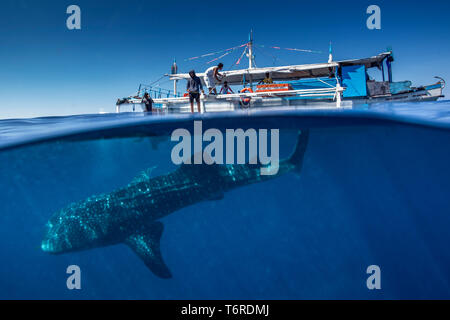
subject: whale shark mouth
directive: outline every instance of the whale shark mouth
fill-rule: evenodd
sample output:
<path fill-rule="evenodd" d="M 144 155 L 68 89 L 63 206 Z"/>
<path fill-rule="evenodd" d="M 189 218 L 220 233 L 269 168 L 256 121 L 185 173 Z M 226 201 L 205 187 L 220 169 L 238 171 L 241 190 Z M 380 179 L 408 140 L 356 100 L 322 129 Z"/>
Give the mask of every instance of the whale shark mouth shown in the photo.
<path fill-rule="evenodd" d="M 65 244 L 60 243 L 57 239 L 47 238 L 49 239 L 44 239 L 41 243 L 41 248 L 44 252 L 52 254 L 59 254 L 66 253 L 72 251 L 72 248 L 69 246 L 65 246 L 66 242 Z"/>
<path fill-rule="evenodd" d="M 45 235 L 41 243 L 41 249 L 45 252 L 54 254 L 59 252 L 57 242 L 55 238 L 56 234 L 54 228 L 54 224 L 50 221 L 48 221 L 45 226 Z"/>
<path fill-rule="evenodd" d="M 56 253 L 55 247 L 51 240 L 43 240 L 41 244 L 41 248 L 44 252 L 49 253 Z"/>

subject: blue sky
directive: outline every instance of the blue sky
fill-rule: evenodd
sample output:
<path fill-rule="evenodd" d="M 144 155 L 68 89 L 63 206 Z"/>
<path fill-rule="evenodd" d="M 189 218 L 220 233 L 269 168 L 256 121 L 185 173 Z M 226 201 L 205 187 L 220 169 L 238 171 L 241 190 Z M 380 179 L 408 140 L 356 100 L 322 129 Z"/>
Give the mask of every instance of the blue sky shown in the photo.
<path fill-rule="evenodd" d="M 394 64 L 394 80 L 412 80 L 415 86 L 436 82 L 433 76 L 438 75 L 450 80 L 450 44 L 447 35 L 450 30 L 450 2 L 441 0 L 417 1 L 364 1 L 301 1 L 190 1 L 149 1 L 129 0 L 125 1 L 47 0 L 2 0 L 0 4 L 0 118 L 108 112 L 115 110 L 115 99 L 135 93 L 139 83 L 150 83 L 169 71 L 175 57 L 182 72 L 195 67 L 199 72 L 208 67 L 206 58 L 190 64 L 186 58 L 231 47 L 246 42 L 249 30 L 254 29 L 255 44 L 318 50 L 324 54 L 298 53 L 268 49 L 256 50 L 256 61 L 258 66 L 322 62 L 327 60 L 328 43 L 332 40 L 335 59 L 359 58 L 374 55 L 392 45 L 396 60 Z M 66 25 L 66 8 L 72 4 L 78 5 L 82 12 L 81 30 L 67 30 Z M 366 26 L 366 9 L 371 3 L 381 7 L 381 30 L 368 30 Z M 227 70 L 238 57 L 240 50 L 222 59 Z M 161 84 L 171 88 L 171 82 Z M 279 57 L 275 62 L 271 55 Z"/>

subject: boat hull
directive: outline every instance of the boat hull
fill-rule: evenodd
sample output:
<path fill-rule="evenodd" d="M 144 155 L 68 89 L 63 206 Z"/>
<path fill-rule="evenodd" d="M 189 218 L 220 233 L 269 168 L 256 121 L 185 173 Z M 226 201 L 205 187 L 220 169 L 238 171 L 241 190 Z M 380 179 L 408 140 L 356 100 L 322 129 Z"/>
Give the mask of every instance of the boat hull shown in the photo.
<path fill-rule="evenodd" d="M 443 85 L 439 83 L 432 85 L 415 89 L 409 92 L 379 96 L 344 99 L 338 107 L 335 99 L 327 98 L 283 97 L 252 97 L 247 103 L 240 98 L 235 97 L 225 98 L 220 98 L 213 95 L 201 97 L 201 112 L 214 112 L 231 111 L 241 109 L 251 108 L 280 107 L 291 106 L 309 108 L 321 108 L 325 109 L 334 108 L 350 108 L 357 105 L 390 102 L 416 102 L 435 101 L 442 97 Z M 155 99 L 155 110 L 165 113 L 184 113 L 191 112 L 189 100 L 186 96 L 175 99 Z M 145 106 L 140 100 L 136 99 L 117 106 L 117 112 L 128 111 L 145 111 Z M 194 103 L 194 112 L 198 106 Z"/>

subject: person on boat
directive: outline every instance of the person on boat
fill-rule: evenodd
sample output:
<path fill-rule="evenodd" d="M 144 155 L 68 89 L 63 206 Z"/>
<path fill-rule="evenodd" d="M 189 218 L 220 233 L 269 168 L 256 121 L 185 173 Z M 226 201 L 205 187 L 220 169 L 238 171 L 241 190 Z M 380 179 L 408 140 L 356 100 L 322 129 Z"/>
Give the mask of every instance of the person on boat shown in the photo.
<path fill-rule="evenodd" d="M 152 112 L 153 101 L 151 97 L 149 96 L 148 92 L 146 92 L 143 97 L 142 102 L 143 103 L 145 104 L 145 112 Z"/>
<path fill-rule="evenodd" d="M 221 78 L 223 78 L 223 75 L 218 72 L 223 69 L 223 65 L 224 64 L 220 63 L 216 66 L 215 66 L 208 68 L 205 72 L 204 80 L 210 95 L 213 91 L 217 96 L 217 91 L 215 87 L 216 81 L 219 83 L 221 82 Z"/>
<path fill-rule="evenodd" d="M 219 94 L 228 94 L 229 92 L 234 93 L 232 89 L 228 86 L 228 82 L 226 81 L 225 81 L 223 86 L 220 91 Z"/>
<path fill-rule="evenodd" d="M 129 100 L 126 98 L 122 98 L 124 99 L 117 99 L 116 106 L 117 104 L 117 106 L 122 104 L 129 103 Z"/>
<path fill-rule="evenodd" d="M 265 76 L 266 77 L 257 84 L 273 84 L 273 81 L 271 77 L 270 78 L 270 73 L 268 72 L 266 72 Z"/>
<path fill-rule="evenodd" d="M 187 82 L 187 86 L 186 89 L 189 95 L 189 99 L 191 108 L 191 113 L 194 113 L 193 105 L 194 103 L 194 99 L 197 103 L 198 110 L 199 114 L 201 112 L 200 101 L 200 90 L 204 95 L 203 86 L 200 79 L 200 78 L 196 75 L 194 70 L 189 71 L 190 78 Z"/>

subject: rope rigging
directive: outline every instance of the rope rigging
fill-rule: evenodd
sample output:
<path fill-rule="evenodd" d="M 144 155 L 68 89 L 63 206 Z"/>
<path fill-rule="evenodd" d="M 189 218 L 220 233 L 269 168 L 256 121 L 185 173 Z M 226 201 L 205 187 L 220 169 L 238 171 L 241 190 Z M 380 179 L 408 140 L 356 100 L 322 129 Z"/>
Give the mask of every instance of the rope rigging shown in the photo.
<path fill-rule="evenodd" d="M 240 48 L 248 45 L 246 43 L 244 44 L 230 48 L 214 52 L 205 54 L 198 56 L 193 57 L 185 59 L 183 60 L 186 61 L 190 61 L 206 57 L 215 55 L 226 52 L 236 50 L 234 49 Z"/>
<path fill-rule="evenodd" d="M 204 58 L 210 57 L 211 59 L 205 62 L 198 61 L 201 64 L 205 64 L 207 65 L 219 60 L 228 56 L 240 48 L 244 48 L 242 52 L 237 59 L 231 65 L 230 70 L 241 64 L 242 60 L 246 54 L 248 55 L 250 51 L 249 46 L 253 45 L 253 48 L 257 51 L 263 54 L 271 59 L 274 66 L 275 66 L 277 61 L 288 64 L 290 64 L 271 53 L 266 49 L 284 50 L 294 52 L 311 53 L 315 53 L 320 54 L 324 52 L 320 51 L 295 48 L 291 48 L 276 46 L 269 46 L 257 44 L 251 42 L 247 42 L 240 45 L 225 49 L 213 52 L 206 53 L 201 55 L 184 59 L 184 61 L 189 62 L 196 62 L 196 60 L 200 60 Z M 156 84 L 159 86 L 166 83 L 171 80 L 167 79 L 164 81 L 160 81 L 169 76 L 167 75 L 162 75 L 161 77 L 147 85 L 147 86 L 151 88 Z M 257 64 L 253 61 L 255 68 Z M 244 84 L 246 79 L 243 79 Z M 218 57 L 213 58 L 214 56 Z"/>
<path fill-rule="evenodd" d="M 294 51 L 301 52 L 312 53 L 323 54 L 323 52 L 321 51 L 311 50 L 307 49 L 289 48 L 285 48 L 277 46 L 271 46 L 259 45 L 255 45 L 264 48 L 269 48 L 279 50 L 283 50 Z"/>
<path fill-rule="evenodd" d="M 204 63 L 209 64 L 223 58 L 227 56 L 236 50 L 240 48 L 245 47 L 243 52 L 239 58 L 233 63 L 231 69 L 235 66 L 240 64 L 243 57 L 248 51 L 249 43 L 245 43 L 237 46 L 226 49 L 208 53 L 198 56 L 188 58 L 183 61 L 192 61 L 200 59 L 207 57 L 215 56 L 220 54 L 221 55 Z M 274 65 L 277 60 L 282 62 L 287 63 L 278 57 L 263 50 L 270 48 L 270 49 L 291 51 L 296 52 L 311 53 L 322 54 L 323 52 L 321 51 L 305 49 L 293 48 L 288 48 L 276 46 L 270 46 L 255 44 L 253 44 L 255 49 L 267 56 L 271 56 Z"/>
<path fill-rule="evenodd" d="M 240 64 L 241 61 L 246 52 L 247 52 L 248 46 L 246 46 L 243 51 L 239 58 L 234 62 L 231 68 L 231 69 L 235 66 Z"/>

